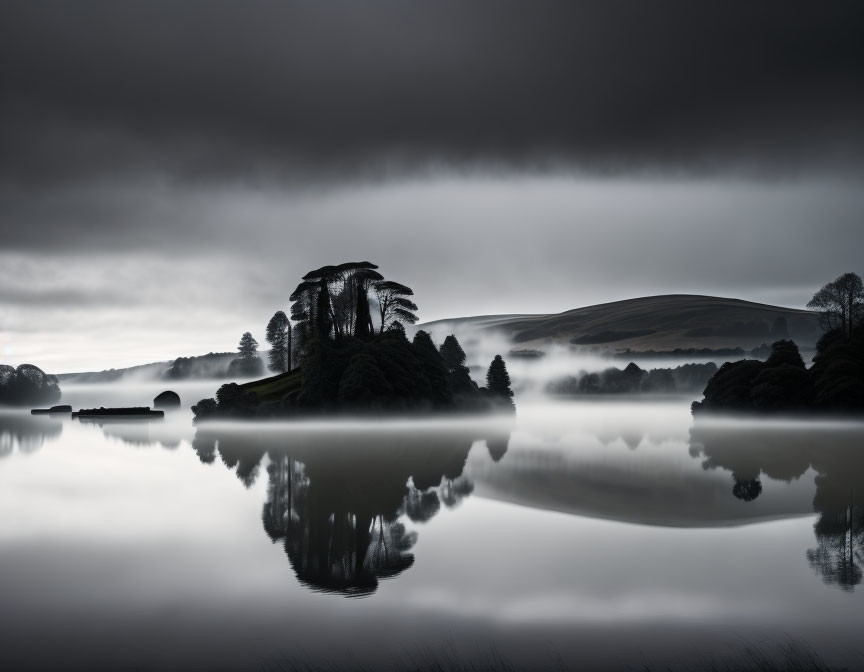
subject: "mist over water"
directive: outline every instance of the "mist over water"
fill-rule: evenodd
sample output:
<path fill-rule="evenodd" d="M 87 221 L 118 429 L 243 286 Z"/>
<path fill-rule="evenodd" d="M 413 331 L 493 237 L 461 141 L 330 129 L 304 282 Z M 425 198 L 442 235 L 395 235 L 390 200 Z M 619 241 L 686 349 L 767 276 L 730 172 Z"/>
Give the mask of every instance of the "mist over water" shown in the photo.
<path fill-rule="evenodd" d="M 105 669 L 133 663 L 149 668 L 264 669 L 311 661 L 398 669 L 405 656 L 431 651 L 455 651 L 464 661 L 486 661 L 492 646 L 509 660 L 533 669 L 557 669 L 558 662 L 601 669 L 689 663 L 753 640 L 770 646 L 799 637 L 833 664 L 860 664 L 858 615 L 863 607 L 861 530 L 832 523 L 862 488 L 864 425 L 855 422 L 741 421 L 693 422 L 685 400 L 521 401 L 515 420 L 477 417 L 390 421 L 325 419 L 294 422 L 192 424 L 188 405 L 196 396 L 213 394 L 215 383 L 174 385 L 184 404 L 160 422 L 82 422 L 4 410 L 0 417 L 0 539 L 4 608 L 18 616 L 6 624 L 1 660 L 12 669 L 84 665 L 98 646 Z M 144 403 L 165 386 L 152 384 L 69 387 L 63 399 L 74 405 Z M 55 641 L 55 648 L 38 647 L 36 635 Z"/>

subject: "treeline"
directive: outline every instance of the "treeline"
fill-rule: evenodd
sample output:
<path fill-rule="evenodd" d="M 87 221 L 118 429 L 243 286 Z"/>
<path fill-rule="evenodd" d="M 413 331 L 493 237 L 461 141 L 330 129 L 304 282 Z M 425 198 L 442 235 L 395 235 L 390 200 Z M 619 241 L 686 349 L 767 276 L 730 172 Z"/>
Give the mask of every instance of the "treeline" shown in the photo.
<path fill-rule="evenodd" d="M 864 327 L 856 327 L 848 337 L 839 329 L 829 331 L 818 342 L 816 355 L 810 368 L 806 367 L 794 341 L 782 340 L 772 344 L 772 351 L 767 361 L 747 360 L 724 364 L 706 386 L 703 401 L 692 403 L 693 414 L 709 411 L 718 412 L 818 412 L 859 413 L 864 411 Z"/>
<path fill-rule="evenodd" d="M 503 359 L 498 355 L 489 366 L 485 388 L 477 385 L 470 377 L 465 355 L 456 337 L 450 334 L 438 348 L 426 331 L 418 331 L 409 342 L 402 323 L 415 323 L 417 307 L 410 298 L 414 292 L 405 285 L 385 279 L 371 262 L 354 262 L 321 268 L 306 274 L 292 295 L 291 320 L 279 310 L 269 322 L 266 335 L 271 344 L 270 369 L 279 375 L 254 384 L 222 386 L 214 399 L 203 400 L 193 408 L 197 417 L 253 417 L 324 412 L 425 412 L 514 410 L 510 379 Z M 241 344 L 239 359 L 254 362 L 257 344 L 247 332 Z"/>
<path fill-rule="evenodd" d="M 202 356 L 182 357 L 176 358 L 162 375 L 163 380 L 215 379 L 228 377 L 231 363 L 235 356 L 231 353 L 211 353 Z"/>
<path fill-rule="evenodd" d="M 849 413 L 857 414 L 864 411 L 864 286 L 860 277 L 853 273 L 847 273 L 826 285 L 815 294 L 807 307 L 819 311 L 824 326 L 828 329 L 818 341 L 812 366 L 807 369 L 795 342 L 783 339 L 775 342 L 767 361 L 745 360 L 724 364 L 711 379 L 705 389 L 703 401 L 692 403 L 693 414 L 708 412 L 733 412 L 788 413 L 792 412 Z"/>
<path fill-rule="evenodd" d="M 61 392 L 57 377 L 53 375 L 45 374 L 40 368 L 30 364 L 23 364 L 15 368 L 8 365 L 0 365 L 0 405 L 31 405 L 52 404 L 61 398 Z"/>
<path fill-rule="evenodd" d="M 551 382 L 546 386 L 546 391 L 551 394 L 573 395 L 657 393 L 668 394 L 702 391 L 708 381 L 718 370 L 713 362 L 687 364 L 673 368 L 660 368 L 645 370 L 631 362 L 623 370 L 613 367 L 608 368 L 600 372 L 591 372 L 582 371 L 576 376 L 567 376 Z"/>

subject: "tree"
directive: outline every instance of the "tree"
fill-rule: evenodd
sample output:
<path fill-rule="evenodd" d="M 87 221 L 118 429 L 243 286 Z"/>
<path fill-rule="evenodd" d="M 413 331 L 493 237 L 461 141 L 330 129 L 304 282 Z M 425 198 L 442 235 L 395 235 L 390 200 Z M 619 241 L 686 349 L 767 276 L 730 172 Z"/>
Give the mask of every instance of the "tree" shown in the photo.
<path fill-rule="evenodd" d="M 851 336 L 853 327 L 862 320 L 864 313 L 864 286 L 860 277 L 854 273 L 845 273 L 832 282 L 828 283 L 819 290 L 807 304 L 808 309 L 819 311 L 824 325 L 829 330 L 840 329 L 848 340 Z"/>
<path fill-rule="evenodd" d="M 241 338 L 238 346 L 239 358 L 242 359 L 251 359 L 257 356 L 258 343 L 252 336 L 250 332 L 245 332 Z"/>
<path fill-rule="evenodd" d="M 380 333 L 385 330 L 388 323 L 394 320 L 399 320 L 413 325 L 418 319 L 415 313 L 418 309 L 417 305 L 407 298 L 415 293 L 409 287 L 393 281 L 379 281 L 372 285 L 378 305 L 380 321 Z"/>
<path fill-rule="evenodd" d="M 500 355 L 496 355 L 489 367 L 486 378 L 487 382 L 486 389 L 496 403 L 513 408 L 512 398 L 514 394 L 510 386 L 511 382 L 505 363 Z"/>
<path fill-rule="evenodd" d="M 266 338 L 271 347 L 269 355 L 269 370 L 279 373 L 291 370 L 292 364 L 292 329 L 290 320 L 281 309 L 275 313 L 269 322 L 266 329 Z"/>
<path fill-rule="evenodd" d="M 301 358 L 305 353 L 313 337 L 338 340 L 353 335 L 362 337 L 372 332 L 372 324 L 368 301 L 368 290 L 373 283 L 385 279 L 376 271 L 377 265 L 367 261 L 325 266 L 307 273 L 289 298 L 293 302 L 290 315 L 297 323 Z"/>
<path fill-rule="evenodd" d="M 451 334 L 446 337 L 440 348 L 440 353 L 449 367 L 453 370 L 460 366 L 464 366 L 466 359 L 466 355 L 464 351 L 455 336 Z"/>
<path fill-rule="evenodd" d="M 238 347 L 239 356 L 230 363 L 227 372 L 228 377 L 254 377 L 263 375 L 264 371 L 263 361 L 257 355 L 258 343 L 249 332 L 245 332 L 241 338 Z"/>

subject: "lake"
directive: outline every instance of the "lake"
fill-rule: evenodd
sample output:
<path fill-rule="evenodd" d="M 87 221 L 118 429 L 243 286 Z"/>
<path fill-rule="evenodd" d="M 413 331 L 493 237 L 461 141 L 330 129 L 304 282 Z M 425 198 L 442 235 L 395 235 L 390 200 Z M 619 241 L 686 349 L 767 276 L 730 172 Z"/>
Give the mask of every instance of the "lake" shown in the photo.
<path fill-rule="evenodd" d="M 810 648 L 831 666 L 864 667 L 862 638 L 864 539 L 864 423 L 728 419 L 694 424 L 687 399 L 537 401 L 520 405 L 516 418 L 442 418 L 422 420 L 215 424 L 194 428 L 188 405 L 214 392 L 215 383 L 177 385 L 185 406 L 160 422 L 118 421 L 99 423 L 0 410 L 0 669 L 113 669 L 285 670 L 298 666 L 380 669 L 427 669 L 436 665 L 509 663 L 525 669 L 672 669 L 732 659 L 748 646 L 773 655 L 791 643 Z M 64 389 L 64 402 L 75 406 L 149 404 L 161 386 L 107 386 Z"/>

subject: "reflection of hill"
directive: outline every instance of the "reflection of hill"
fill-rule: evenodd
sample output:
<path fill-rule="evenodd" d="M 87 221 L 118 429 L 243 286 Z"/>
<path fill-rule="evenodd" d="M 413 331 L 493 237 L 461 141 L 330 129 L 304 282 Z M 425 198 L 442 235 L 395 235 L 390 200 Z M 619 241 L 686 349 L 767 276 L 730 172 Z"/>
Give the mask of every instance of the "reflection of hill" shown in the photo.
<path fill-rule="evenodd" d="M 812 486 L 804 481 L 747 507 L 730 495 L 732 484 L 720 474 L 704 470 L 687 457 L 687 425 L 677 430 L 673 422 L 665 433 L 661 424 L 641 416 L 629 420 L 621 415 L 615 428 L 599 411 L 596 417 L 589 414 L 580 419 L 578 431 L 565 434 L 554 424 L 550 430 L 541 424 L 530 427 L 524 424 L 517 443 L 512 443 L 506 459 L 493 467 L 487 461 L 471 458 L 466 472 L 473 481 L 478 495 L 525 506 L 584 516 L 641 524 L 674 527 L 708 527 L 743 524 L 757 521 L 807 515 L 811 510 Z M 633 411 L 621 406 L 621 414 Z"/>
<path fill-rule="evenodd" d="M 0 412 L 0 458 L 10 456 L 14 451 L 27 452 L 33 452 L 37 450 L 44 444 L 45 440 L 57 438 L 62 433 L 62 422 L 49 416 L 35 416 L 18 412 Z"/>
<path fill-rule="evenodd" d="M 256 480 L 262 458 L 267 455 L 268 497 L 262 511 L 263 528 L 273 541 L 281 542 L 298 579 L 313 590 L 359 596 L 375 591 L 379 580 L 396 575 L 413 565 L 414 558 L 410 551 L 418 535 L 407 530 L 401 519 L 405 517 L 417 523 L 431 520 L 443 506 L 453 507 L 473 490 L 470 482 L 462 476 L 466 458 L 476 438 L 482 438 L 484 430 L 476 428 L 450 429 L 391 429 L 377 432 L 371 425 L 357 431 L 303 429 L 268 426 L 219 428 L 209 425 L 199 427 L 193 446 L 203 462 L 215 462 L 217 451 L 226 467 L 235 468 L 239 479 L 248 487 Z M 506 450 L 506 440 L 497 429 L 496 450 Z"/>
<path fill-rule="evenodd" d="M 732 472 L 733 494 L 746 501 L 754 501 L 761 493 L 761 476 L 790 481 L 798 478 L 811 468 L 818 474 L 815 479 L 816 491 L 811 508 L 820 515 L 814 527 L 818 547 L 807 551 L 807 560 L 825 582 L 849 590 L 862 582 L 861 565 L 864 561 L 864 450 L 864 426 L 819 424 L 786 426 L 757 424 L 733 425 L 718 423 L 704 425 L 697 422 L 692 434 L 691 452 L 694 456 L 703 455 L 705 469 L 721 468 Z"/>

